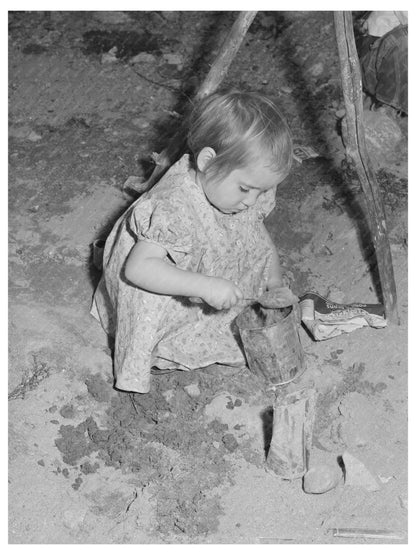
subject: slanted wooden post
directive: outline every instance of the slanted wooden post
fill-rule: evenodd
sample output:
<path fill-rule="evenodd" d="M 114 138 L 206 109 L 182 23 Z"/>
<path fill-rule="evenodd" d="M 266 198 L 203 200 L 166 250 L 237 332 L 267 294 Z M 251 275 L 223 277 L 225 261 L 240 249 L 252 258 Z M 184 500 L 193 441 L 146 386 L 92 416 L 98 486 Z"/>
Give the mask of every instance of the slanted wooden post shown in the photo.
<path fill-rule="evenodd" d="M 222 82 L 245 36 L 247 31 L 257 12 L 255 11 L 248 11 L 246 12 L 240 12 L 227 37 L 222 45 L 212 66 L 206 77 L 200 87 L 195 97 L 196 103 L 209 94 L 214 92 Z M 145 190 L 150 189 L 160 178 L 173 163 L 179 158 L 185 147 L 186 146 L 186 116 L 179 128 L 167 146 L 156 158 L 156 165 L 149 179 L 145 185 Z"/>
<path fill-rule="evenodd" d="M 365 198 L 368 219 L 376 254 L 383 298 L 387 319 L 392 322 L 398 324 L 397 299 L 391 253 L 388 239 L 385 212 L 375 172 L 372 166 L 366 147 L 363 119 L 363 107 L 360 65 L 356 49 L 351 12 L 334 11 L 335 29 L 341 69 L 341 78 L 346 114 L 346 152 L 348 161 L 352 162 L 354 167 L 357 172 Z"/>

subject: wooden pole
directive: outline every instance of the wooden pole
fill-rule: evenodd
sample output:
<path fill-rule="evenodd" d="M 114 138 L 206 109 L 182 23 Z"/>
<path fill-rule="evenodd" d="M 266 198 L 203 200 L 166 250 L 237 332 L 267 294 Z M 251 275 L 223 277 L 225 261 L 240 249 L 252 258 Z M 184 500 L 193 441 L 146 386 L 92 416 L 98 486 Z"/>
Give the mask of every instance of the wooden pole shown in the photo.
<path fill-rule="evenodd" d="M 223 80 L 226 75 L 230 65 L 236 55 L 249 27 L 253 20 L 257 12 L 255 11 L 247 11 L 245 12 L 240 12 L 229 33 L 221 47 L 207 75 L 195 96 L 195 102 L 199 101 L 216 90 Z M 155 157 L 156 166 L 145 186 L 144 190 L 150 189 L 160 178 L 166 171 L 180 156 L 184 150 L 186 143 L 186 116 L 179 128 L 165 149 Z"/>
<path fill-rule="evenodd" d="M 363 111 L 361 73 L 355 42 L 351 12 L 336 11 L 334 15 L 336 37 L 341 69 L 341 80 L 345 106 L 346 136 L 345 142 L 347 159 L 353 166 L 357 172 L 365 198 L 368 219 L 376 254 L 384 305 L 387 319 L 395 324 L 399 323 L 397 308 L 397 299 L 391 253 L 388 239 L 385 212 L 375 172 L 372 166 L 366 147 L 363 118 Z"/>

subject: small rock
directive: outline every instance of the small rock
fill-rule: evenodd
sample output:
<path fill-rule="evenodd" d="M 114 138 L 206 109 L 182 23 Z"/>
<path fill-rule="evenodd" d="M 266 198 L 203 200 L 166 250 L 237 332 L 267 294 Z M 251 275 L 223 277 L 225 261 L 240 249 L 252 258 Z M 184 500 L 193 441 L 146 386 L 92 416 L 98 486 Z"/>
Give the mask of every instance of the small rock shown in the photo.
<path fill-rule="evenodd" d="M 41 459 L 37 461 L 37 464 L 41 466 L 45 466 L 45 463 L 43 459 Z"/>
<path fill-rule="evenodd" d="M 157 58 L 153 55 L 149 53 L 145 52 L 141 52 L 135 56 L 131 58 L 130 62 L 134 64 L 137 63 L 149 63 L 154 64 L 157 62 Z"/>
<path fill-rule="evenodd" d="M 112 63 L 117 62 L 117 56 L 116 58 L 117 51 L 117 47 L 115 46 L 106 53 L 103 54 L 101 58 L 101 63 L 104 64 Z"/>
<path fill-rule="evenodd" d="M 288 86 L 281 86 L 280 88 L 279 86 L 279 90 L 285 94 L 291 94 L 293 92 L 293 88 L 292 88 Z"/>
<path fill-rule="evenodd" d="M 169 389 L 171 390 L 167 390 L 163 392 L 162 391 L 162 395 L 168 403 L 169 403 L 171 399 L 175 396 L 175 393 L 173 389 Z"/>
<path fill-rule="evenodd" d="M 345 115 L 346 113 L 345 109 L 340 109 L 335 112 L 335 115 L 338 119 L 342 119 Z"/>
<path fill-rule="evenodd" d="M 407 496 L 403 495 L 399 495 L 398 497 L 399 503 L 402 509 L 408 510 L 408 501 Z"/>
<path fill-rule="evenodd" d="M 234 452 L 237 448 L 238 447 L 238 443 L 235 437 L 230 433 L 228 433 L 223 436 L 222 440 L 226 449 L 230 452 Z"/>
<path fill-rule="evenodd" d="M 27 139 L 33 142 L 36 142 L 42 139 L 42 136 L 35 132 L 36 131 L 31 131 L 27 137 Z"/>
<path fill-rule="evenodd" d="M 317 77 L 323 73 L 324 69 L 324 64 L 321 62 L 319 62 L 314 64 L 308 69 L 308 73 L 310 73 L 313 77 Z"/>
<path fill-rule="evenodd" d="M 213 446 L 217 449 L 219 449 L 220 445 L 221 444 L 217 441 L 213 441 Z"/>
<path fill-rule="evenodd" d="M 192 384 L 185 386 L 184 389 L 189 396 L 194 398 L 199 396 L 201 392 L 197 384 Z"/>
<path fill-rule="evenodd" d="M 362 462 L 347 452 L 345 452 L 342 456 L 345 468 L 345 485 L 362 487 L 368 491 L 377 491 L 381 489 L 377 481 L 374 477 L 368 470 Z"/>
<path fill-rule="evenodd" d="M 315 466 L 309 469 L 303 477 L 303 489 L 305 493 L 314 494 L 321 494 L 329 491 L 337 486 L 341 480 L 342 476 L 342 472 L 340 468 L 338 470 L 334 467 L 328 465 L 322 464 L 321 465 Z"/>

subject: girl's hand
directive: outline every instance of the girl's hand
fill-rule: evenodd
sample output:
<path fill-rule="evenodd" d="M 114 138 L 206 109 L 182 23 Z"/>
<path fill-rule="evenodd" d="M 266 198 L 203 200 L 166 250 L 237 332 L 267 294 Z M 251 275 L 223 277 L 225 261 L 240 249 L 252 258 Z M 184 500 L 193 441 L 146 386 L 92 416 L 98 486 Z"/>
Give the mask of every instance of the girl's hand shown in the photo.
<path fill-rule="evenodd" d="M 228 309 L 235 305 L 245 297 L 239 287 L 229 280 L 221 278 L 209 277 L 207 283 L 206 289 L 202 295 L 201 293 L 201 298 L 208 304 L 218 310 Z"/>
<path fill-rule="evenodd" d="M 297 304 L 299 302 L 299 298 L 287 287 L 272 287 L 267 290 L 258 300 L 261 305 L 266 308 L 282 308 Z"/>

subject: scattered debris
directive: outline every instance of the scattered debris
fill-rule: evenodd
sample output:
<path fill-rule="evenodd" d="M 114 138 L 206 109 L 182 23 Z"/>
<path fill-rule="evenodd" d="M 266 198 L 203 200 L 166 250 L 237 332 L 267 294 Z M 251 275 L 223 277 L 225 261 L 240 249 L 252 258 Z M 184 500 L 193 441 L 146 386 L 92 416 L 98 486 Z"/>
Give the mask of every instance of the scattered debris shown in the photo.
<path fill-rule="evenodd" d="M 384 328 L 387 324 L 385 313 L 384 306 L 380 304 L 354 303 L 346 304 L 340 304 L 329 300 L 314 292 L 308 292 L 300 297 L 300 304 L 302 321 L 307 328 L 316 340 L 322 340 L 329 339 L 344 333 L 348 333 L 365 326 L 370 326 L 376 328 Z"/>
<path fill-rule="evenodd" d="M 301 163 L 305 160 L 312 158 L 315 158 L 320 156 L 321 155 L 312 148 L 313 147 L 308 146 L 294 145 L 293 150 L 293 157 L 297 162 Z"/>
<path fill-rule="evenodd" d="M 28 370 L 22 379 L 20 384 L 8 395 L 8 400 L 14 400 L 19 398 L 24 399 L 27 392 L 36 389 L 40 383 L 50 375 L 52 369 L 51 369 L 46 362 L 39 362 L 36 355 L 32 355 L 33 359 L 32 367 L 29 372 Z"/>

